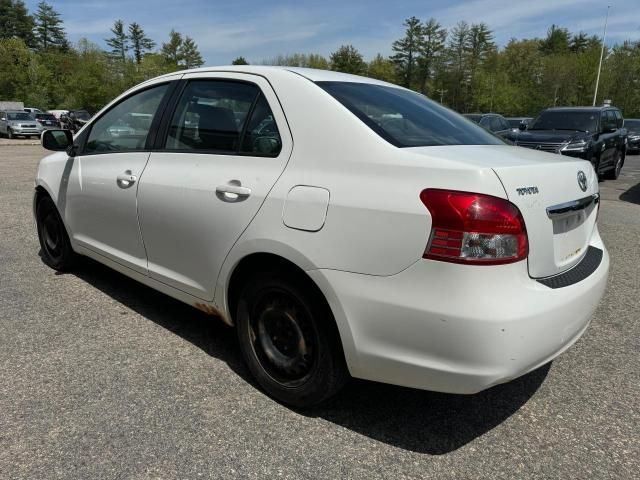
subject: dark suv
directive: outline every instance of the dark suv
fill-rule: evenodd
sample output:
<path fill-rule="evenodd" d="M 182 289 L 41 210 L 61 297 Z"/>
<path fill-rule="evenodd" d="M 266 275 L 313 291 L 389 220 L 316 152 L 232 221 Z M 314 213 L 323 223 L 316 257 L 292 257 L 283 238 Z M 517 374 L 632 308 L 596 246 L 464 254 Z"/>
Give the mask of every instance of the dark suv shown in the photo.
<path fill-rule="evenodd" d="M 628 134 L 628 138 L 627 153 L 640 153 L 640 119 L 624 119 L 624 126 L 626 129 Z"/>
<path fill-rule="evenodd" d="M 622 113 L 615 107 L 605 107 L 560 107 L 546 109 L 528 125 L 527 130 L 513 132 L 504 136 L 519 146 L 581 158 L 591 161 L 599 175 L 604 175 L 608 178 L 617 178 L 624 163 L 626 151 L 627 132 L 623 125 Z"/>

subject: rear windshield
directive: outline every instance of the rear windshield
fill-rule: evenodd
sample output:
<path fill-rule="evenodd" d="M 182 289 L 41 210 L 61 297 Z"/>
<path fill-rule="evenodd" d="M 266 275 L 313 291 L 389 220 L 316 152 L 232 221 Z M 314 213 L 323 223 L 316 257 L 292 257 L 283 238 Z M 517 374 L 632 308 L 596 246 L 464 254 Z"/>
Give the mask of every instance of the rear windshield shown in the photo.
<path fill-rule="evenodd" d="M 414 92 L 398 88 L 372 84 L 349 82 L 317 82 L 317 84 L 335 98 L 381 137 L 397 147 L 407 147 L 453 145 L 480 145 L 505 144 L 502 140 L 460 115 Z"/>
<path fill-rule="evenodd" d="M 597 130 L 597 124 L 599 113 L 598 111 L 545 111 L 529 125 L 528 130 L 564 130 L 594 132 Z"/>
<path fill-rule="evenodd" d="M 8 111 L 7 116 L 9 120 L 33 120 L 33 116 L 29 113 L 23 112 L 9 112 Z"/>

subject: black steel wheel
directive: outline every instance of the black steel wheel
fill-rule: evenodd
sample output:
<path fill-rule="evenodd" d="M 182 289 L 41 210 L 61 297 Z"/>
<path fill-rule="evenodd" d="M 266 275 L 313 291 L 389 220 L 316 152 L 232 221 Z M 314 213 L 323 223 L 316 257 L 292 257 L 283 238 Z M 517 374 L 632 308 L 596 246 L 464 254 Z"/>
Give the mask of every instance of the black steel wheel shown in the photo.
<path fill-rule="evenodd" d="M 75 259 L 75 254 L 72 249 L 65 227 L 54 203 L 50 197 L 42 195 L 37 201 L 36 208 L 36 221 L 39 240 L 42 252 L 42 259 L 50 267 L 60 271 L 68 270 L 72 266 Z"/>
<path fill-rule="evenodd" d="M 264 390 L 278 401 L 297 407 L 308 407 L 319 403 L 336 393 L 349 378 L 346 367 L 337 329 L 326 302 L 301 279 L 291 279 L 271 273 L 261 273 L 248 280 L 240 296 L 236 318 L 237 333 L 243 356 L 251 372 Z"/>

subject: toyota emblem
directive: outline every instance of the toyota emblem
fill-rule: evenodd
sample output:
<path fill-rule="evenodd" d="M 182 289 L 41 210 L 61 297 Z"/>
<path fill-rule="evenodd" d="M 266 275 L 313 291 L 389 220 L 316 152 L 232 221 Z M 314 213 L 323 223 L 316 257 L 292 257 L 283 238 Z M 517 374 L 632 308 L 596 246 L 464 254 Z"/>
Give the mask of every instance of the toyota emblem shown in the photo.
<path fill-rule="evenodd" d="M 577 175 L 577 179 L 579 187 L 584 193 L 587 189 L 587 178 L 584 172 L 583 171 L 579 171 Z"/>

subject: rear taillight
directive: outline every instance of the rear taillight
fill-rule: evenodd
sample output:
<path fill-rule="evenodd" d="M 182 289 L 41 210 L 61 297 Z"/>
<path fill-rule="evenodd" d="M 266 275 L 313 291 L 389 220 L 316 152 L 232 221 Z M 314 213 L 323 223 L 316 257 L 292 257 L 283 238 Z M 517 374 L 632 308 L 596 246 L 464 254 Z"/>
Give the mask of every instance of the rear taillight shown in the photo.
<path fill-rule="evenodd" d="M 500 198 L 482 194 L 435 189 L 426 189 L 421 192 L 420 197 L 432 216 L 432 228 L 429 241 L 423 256 L 424 258 L 457 263 L 491 265 L 511 263 L 525 259 L 528 254 L 528 240 L 524 220 L 518 208 L 510 202 Z"/>

